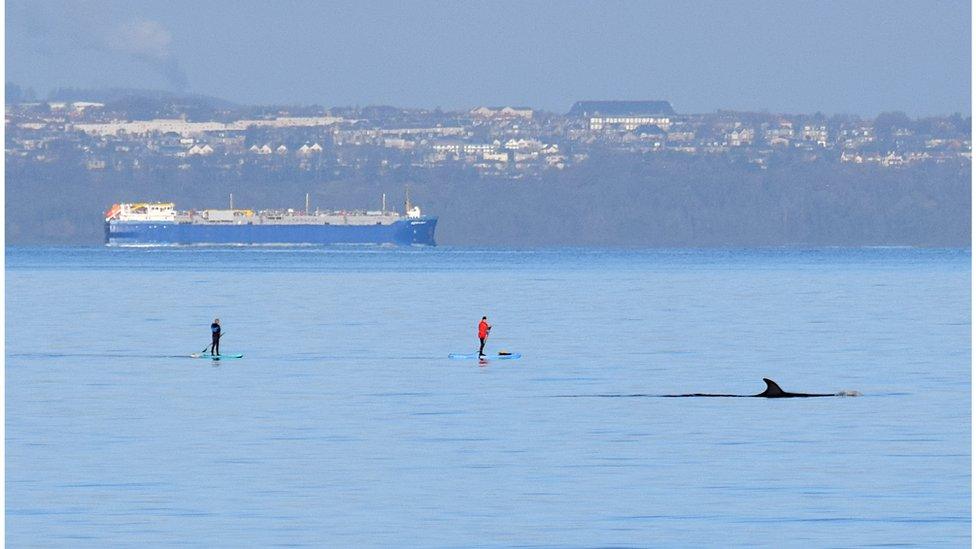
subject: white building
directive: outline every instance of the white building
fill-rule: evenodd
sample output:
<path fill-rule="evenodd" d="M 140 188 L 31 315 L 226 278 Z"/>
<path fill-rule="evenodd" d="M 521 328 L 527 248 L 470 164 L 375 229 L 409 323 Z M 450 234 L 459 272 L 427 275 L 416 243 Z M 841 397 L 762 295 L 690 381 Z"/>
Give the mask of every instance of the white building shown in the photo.
<path fill-rule="evenodd" d="M 198 145 L 194 145 L 186 152 L 186 156 L 208 156 L 213 154 L 214 150 L 208 143 L 202 146 Z"/>
<path fill-rule="evenodd" d="M 665 101 L 580 101 L 575 104 L 570 111 L 569 116 L 577 118 L 583 121 L 588 130 L 597 132 L 614 131 L 632 131 L 641 126 L 650 125 L 655 125 L 666 131 L 670 128 L 675 113 L 669 102 Z"/>
<path fill-rule="evenodd" d="M 388 138 L 383 138 L 383 146 L 388 148 L 392 148 L 400 150 L 409 150 L 415 148 L 415 142 L 411 140 L 401 138 L 392 137 Z"/>
<path fill-rule="evenodd" d="M 459 155 L 464 154 L 466 155 L 477 156 L 496 151 L 496 146 L 489 143 L 470 143 L 461 141 L 449 140 L 439 140 L 433 142 L 431 145 L 434 151 Z"/>
<path fill-rule="evenodd" d="M 301 146 L 297 151 L 299 155 L 306 156 L 314 154 L 321 153 L 323 149 L 317 142 L 311 146 L 306 143 Z"/>
<path fill-rule="evenodd" d="M 461 126 L 451 126 L 447 127 L 406 128 L 381 129 L 376 131 L 376 136 L 415 136 L 419 135 L 442 136 L 462 136 L 466 133 L 466 129 Z"/>
<path fill-rule="evenodd" d="M 828 132 L 826 126 L 822 125 L 804 125 L 802 131 L 801 136 L 804 141 L 816 143 L 819 146 L 825 147 L 828 142 Z"/>
<path fill-rule="evenodd" d="M 327 126 L 343 122 L 344 118 L 327 116 L 318 117 L 283 117 L 272 119 L 261 119 L 241 120 L 229 123 L 213 122 L 191 122 L 181 119 L 157 119 L 145 121 L 121 121 L 105 123 L 74 124 L 71 128 L 93 135 L 116 135 L 120 133 L 139 135 L 174 132 L 183 136 L 194 136 L 211 132 L 234 131 L 243 131 L 250 127 L 264 127 L 279 128 Z"/>
<path fill-rule="evenodd" d="M 486 143 L 465 143 L 462 149 L 465 154 L 474 155 L 489 153 L 495 150 L 495 148 L 492 144 Z"/>
<path fill-rule="evenodd" d="M 460 155 L 464 146 L 464 142 L 449 140 L 440 140 L 432 143 L 432 149 L 436 152 Z"/>
<path fill-rule="evenodd" d="M 726 136 L 727 140 L 730 146 L 740 146 L 752 144 L 754 137 L 754 131 L 750 128 L 740 127 L 732 129 Z"/>
<path fill-rule="evenodd" d="M 511 107 L 507 106 L 501 107 L 494 107 L 482 106 L 471 110 L 469 113 L 472 117 L 485 119 L 508 118 L 522 118 L 527 120 L 531 120 L 534 114 L 533 109 L 526 107 Z"/>
<path fill-rule="evenodd" d="M 72 109 L 74 112 L 79 114 L 89 110 L 99 109 L 104 108 L 104 103 L 92 102 L 76 101 L 71 104 Z"/>
<path fill-rule="evenodd" d="M 528 151 L 541 151 L 545 146 L 545 144 L 537 140 L 524 138 L 514 139 L 515 138 L 507 140 L 504 145 L 505 149 L 519 151 L 523 152 Z"/>
<path fill-rule="evenodd" d="M 508 153 L 504 152 L 487 152 L 483 154 L 483 159 L 486 161 L 501 162 L 506 163 L 509 161 L 509 157 Z"/>

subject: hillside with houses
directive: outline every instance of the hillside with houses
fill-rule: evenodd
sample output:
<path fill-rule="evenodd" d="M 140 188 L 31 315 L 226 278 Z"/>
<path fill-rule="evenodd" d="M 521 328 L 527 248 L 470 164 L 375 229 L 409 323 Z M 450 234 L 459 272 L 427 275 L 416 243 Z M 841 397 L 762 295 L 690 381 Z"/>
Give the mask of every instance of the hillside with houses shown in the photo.
<path fill-rule="evenodd" d="M 872 118 L 843 115 L 737 112 L 683 113 L 667 101 L 579 101 L 563 114 L 514 105 L 480 106 L 453 111 L 388 107 L 240 106 L 212 98 L 121 90 L 105 91 L 61 90 L 42 102 L 8 83 L 6 113 L 7 243 L 99 243 L 102 211 L 114 201 L 163 199 L 187 207 L 221 206 L 232 191 L 240 203 L 255 207 L 286 207 L 310 193 L 325 207 L 362 206 L 384 192 L 399 196 L 409 184 L 417 201 L 442 219 L 439 240 L 444 244 L 519 245 L 851 245 L 870 244 L 955 245 L 968 243 L 971 159 L 970 117 L 958 115 L 913 119 L 901 113 L 884 113 Z"/>

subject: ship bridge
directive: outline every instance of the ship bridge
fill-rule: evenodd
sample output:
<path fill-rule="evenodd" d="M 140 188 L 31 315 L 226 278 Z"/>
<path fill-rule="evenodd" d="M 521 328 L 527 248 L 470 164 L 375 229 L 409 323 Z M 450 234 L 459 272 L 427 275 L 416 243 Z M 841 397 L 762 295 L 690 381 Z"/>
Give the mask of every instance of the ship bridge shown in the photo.
<path fill-rule="evenodd" d="M 115 220 L 124 221 L 175 221 L 176 216 L 176 212 L 174 203 L 151 202 L 144 202 L 140 203 L 126 203 L 114 204 L 105 214 L 105 221 Z"/>

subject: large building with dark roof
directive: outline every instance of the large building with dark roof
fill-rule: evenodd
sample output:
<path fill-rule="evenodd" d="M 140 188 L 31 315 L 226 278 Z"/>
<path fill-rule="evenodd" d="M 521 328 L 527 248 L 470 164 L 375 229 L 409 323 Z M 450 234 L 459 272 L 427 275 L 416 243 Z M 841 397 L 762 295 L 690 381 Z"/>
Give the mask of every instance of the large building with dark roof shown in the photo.
<path fill-rule="evenodd" d="M 569 112 L 569 116 L 583 121 L 588 129 L 594 131 L 610 131 L 617 130 L 632 131 L 640 126 L 655 125 L 667 131 L 673 117 L 676 113 L 668 101 L 580 101 L 575 103 Z"/>

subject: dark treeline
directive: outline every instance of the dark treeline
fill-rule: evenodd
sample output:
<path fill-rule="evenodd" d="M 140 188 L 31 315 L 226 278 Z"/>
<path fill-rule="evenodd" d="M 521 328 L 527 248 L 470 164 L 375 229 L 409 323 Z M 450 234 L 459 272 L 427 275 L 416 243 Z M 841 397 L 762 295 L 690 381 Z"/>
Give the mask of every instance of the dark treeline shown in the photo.
<path fill-rule="evenodd" d="M 6 166 L 6 238 L 8 244 L 97 244 L 103 240 L 103 212 L 113 203 L 125 201 L 174 201 L 180 209 L 226 207 L 231 192 L 238 208 L 304 207 L 305 192 L 310 192 L 313 208 L 378 209 L 382 192 L 401 210 L 405 184 L 410 184 L 412 198 L 426 213 L 440 216 L 436 240 L 443 245 L 523 247 L 540 246 L 630 246 L 663 247 L 908 245 L 919 246 L 969 246 L 971 230 L 971 165 L 926 163 L 898 169 L 831 163 L 782 163 L 765 169 L 720 158 L 655 155 L 640 157 L 608 154 L 576 167 L 522 180 L 484 178 L 473 171 L 455 168 L 392 173 L 334 181 L 302 172 L 270 173 L 264 170 L 236 173 L 218 169 L 198 170 L 91 171 L 54 164 L 26 163 Z"/>

